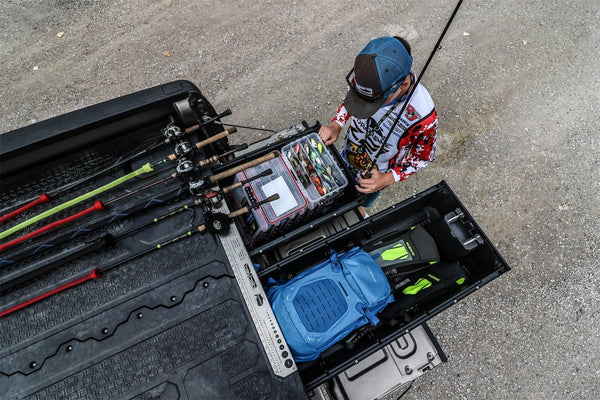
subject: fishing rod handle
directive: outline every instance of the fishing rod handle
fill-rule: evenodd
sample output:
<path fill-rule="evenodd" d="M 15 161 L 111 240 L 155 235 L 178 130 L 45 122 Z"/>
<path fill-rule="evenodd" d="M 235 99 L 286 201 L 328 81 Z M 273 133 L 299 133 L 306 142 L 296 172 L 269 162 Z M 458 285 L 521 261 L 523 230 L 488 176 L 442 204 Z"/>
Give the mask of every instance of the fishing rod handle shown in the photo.
<path fill-rule="evenodd" d="M 214 162 L 218 161 L 219 157 L 220 156 L 215 155 L 207 159 L 199 161 L 198 164 L 201 168 L 206 166 Z"/>
<path fill-rule="evenodd" d="M 250 208 L 246 206 L 246 207 L 241 208 L 230 213 L 228 215 L 229 218 L 234 218 L 239 216 L 250 212 Z"/>
<path fill-rule="evenodd" d="M 268 169 L 255 176 L 249 178 L 245 180 L 239 181 L 229 186 L 222 189 L 222 194 L 227 194 L 232 191 L 254 180 L 271 175 L 273 173 L 272 169 Z"/>
<path fill-rule="evenodd" d="M 235 153 L 236 152 L 247 149 L 248 148 L 248 144 L 247 143 L 243 143 L 228 151 L 219 155 L 218 157 L 221 158 L 226 157 Z"/>
<path fill-rule="evenodd" d="M 273 152 L 266 155 L 256 159 L 250 161 L 233 168 L 209 177 L 210 182 L 214 183 L 220 180 L 234 175 L 239 172 L 249 168 L 254 167 L 275 158 L 276 154 Z"/>
<path fill-rule="evenodd" d="M 235 153 L 236 152 L 247 148 L 248 146 L 247 144 L 243 144 L 238 147 L 234 149 L 228 151 L 219 155 L 216 155 L 209 158 L 208 159 L 199 161 L 198 165 L 201 167 L 204 167 L 214 162 L 216 162 L 221 158 Z"/>
<path fill-rule="evenodd" d="M 231 185 L 222 189 L 223 194 L 227 194 L 232 191 L 244 185 L 242 181 L 238 181 Z"/>
<path fill-rule="evenodd" d="M 226 137 L 231 134 L 232 134 L 238 131 L 235 127 L 232 127 L 208 138 L 202 141 L 196 143 L 195 148 L 200 149 L 208 145 Z"/>
<path fill-rule="evenodd" d="M 230 134 L 234 133 L 238 130 L 235 128 L 229 128 L 229 129 L 219 133 L 205 140 L 196 143 L 195 145 L 198 150 L 205 146 L 226 137 Z M 172 161 L 176 160 L 179 156 L 175 153 L 171 153 L 167 158 L 168 160 Z M 188 129 L 195 128 L 193 127 Z"/>
<path fill-rule="evenodd" d="M 261 201 L 251 206 L 246 206 L 230 213 L 228 215 L 229 218 L 233 218 L 250 212 L 251 209 L 257 208 L 262 205 L 279 199 L 280 197 L 278 193 L 276 193 Z"/>

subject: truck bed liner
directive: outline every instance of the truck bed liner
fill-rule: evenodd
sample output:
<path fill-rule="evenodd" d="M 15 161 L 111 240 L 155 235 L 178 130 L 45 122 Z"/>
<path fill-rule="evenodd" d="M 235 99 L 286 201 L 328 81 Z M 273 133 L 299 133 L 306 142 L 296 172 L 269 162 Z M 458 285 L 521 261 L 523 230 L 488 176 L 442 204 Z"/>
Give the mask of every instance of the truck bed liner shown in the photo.
<path fill-rule="evenodd" d="M 0 245 L 91 206 L 100 199 L 109 207 L 0 251 L 0 393 L 8 398 L 71 399 L 229 398 L 238 399 L 298 399 L 362 361 L 379 357 L 375 354 L 511 268 L 507 264 L 449 186 L 444 181 L 363 221 L 356 210 L 363 198 L 351 183 L 354 178 L 333 146 L 329 151 L 350 184 L 289 224 L 284 224 L 269 242 L 253 241 L 244 217 L 235 217 L 229 229 L 216 234 L 212 231 L 227 225 L 227 218 L 214 222 L 214 212 L 226 214 L 238 206 L 227 195 L 214 205 L 215 191 L 233 183 L 233 176 L 211 184 L 211 177 L 262 157 L 318 130 L 319 126 L 296 125 L 213 163 L 186 173 L 184 167 L 231 150 L 226 138 L 168 162 L 168 156 L 185 136 L 193 145 L 224 131 L 215 110 L 192 83 L 178 80 L 0 135 L 1 216 L 48 192 L 53 198 L 0 224 L 3 233 L 40 213 L 108 183 L 150 163 L 153 170 L 0 239 Z M 321 354 L 317 360 L 296 364 L 263 289 L 275 281 L 285 281 L 328 258 L 331 250 L 342 253 L 352 247 L 392 242 L 418 224 L 430 234 L 437 245 L 442 263 L 460 263 L 467 276 L 447 291 L 402 308 L 398 299 L 384 310 L 379 325 L 362 327 Z M 16 311 L 27 300 L 47 293 L 52 295 Z M 185 129 L 208 120 L 205 124 L 185 134 Z M 201 197 L 196 193 L 191 181 L 203 188 Z M 177 134 L 165 129 L 174 126 L 182 128 Z M 202 205 L 191 204 L 202 198 Z M 214 228 L 198 231 L 199 226 Z"/>

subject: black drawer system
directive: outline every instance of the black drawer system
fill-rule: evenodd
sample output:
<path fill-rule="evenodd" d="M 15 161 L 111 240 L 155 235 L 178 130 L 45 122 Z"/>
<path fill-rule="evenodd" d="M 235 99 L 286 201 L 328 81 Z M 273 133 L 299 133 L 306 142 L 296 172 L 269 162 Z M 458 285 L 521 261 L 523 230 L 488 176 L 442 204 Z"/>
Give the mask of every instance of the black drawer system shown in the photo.
<path fill-rule="evenodd" d="M 404 274 L 393 269 L 387 270 L 397 303 L 389 305 L 380 315 L 381 323 L 374 327 L 368 326 L 354 336 L 325 351 L 318 360 L 298 364 L 305 387 L 313 388 L 406 333 L 467 296 L 510 269 L 507 264 L 491 243 L 460 201 L 445 182 L 441 183 L 396 205 L 353 225 L 344 228 L 326 238 L 311 242 L 305 247 L 296 246 L 293 254 L 282 259 L 275 251 L 255 257 L 256 261 L 265 263 L 258 272 L 262 282 L 267 285 L 269 278 L 287 280 L 308 266 L 317 264 L 328 258 L 331 249 L 341 253 L 355 246 L 371 249 L 393 243 L 406 236 L 418 226 L 423 227 L 433 239 L 439 253 L 439 261 L 435 263 L 423 262 L 404 267 Z M 451 286 L 434 292 L 427 292 L 435 287 L 433 275 L 439 277 L 437 271 L 449 265 L 459 265 L 463 275 Z M 420 298 L 402 291 L 409 284 L 409 279 L 429 279 L 434 285 L 422 291 Z"/>

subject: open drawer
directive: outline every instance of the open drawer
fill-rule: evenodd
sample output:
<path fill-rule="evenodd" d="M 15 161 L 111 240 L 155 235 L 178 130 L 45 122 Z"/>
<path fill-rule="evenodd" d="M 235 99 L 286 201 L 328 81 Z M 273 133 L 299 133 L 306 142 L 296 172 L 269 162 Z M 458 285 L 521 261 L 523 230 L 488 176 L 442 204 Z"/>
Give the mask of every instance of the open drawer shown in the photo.
<path fill-rule="evenodd" d="M 254 261 L 260 265 L 259 276 L 264 285 L 268 286 L 270 281 L 287 281 L 302 271 L 327 259 L 332 249 L 341 254 L 357 245 L 376 255 L 388 249 L 398 250 L 401 243 L 407 251 L 399 256 L 400 261 L 383 266 L 394 293 L 395 302 L 387 306 L 380 314 L 380 323 L 375 326 L 366 325 L 322 353 L 318 359 L 298 364 L 303 383 L 307 389 L 311 389 L 378 350 L 467 296 L 484 285 L 510 269 L 505 261 L 448 185 L 442 182 L 398 204 L 355 224 L 350 224 L 327 237 L 322 237 L 318 240 L 307 240 L 307 245 L 303 248 L 296 245 L 292 254 L 282 256 L 280 252 L 274 251 L 254 256 Z M 442 288 L 438 280 L 444 283 Z"/>

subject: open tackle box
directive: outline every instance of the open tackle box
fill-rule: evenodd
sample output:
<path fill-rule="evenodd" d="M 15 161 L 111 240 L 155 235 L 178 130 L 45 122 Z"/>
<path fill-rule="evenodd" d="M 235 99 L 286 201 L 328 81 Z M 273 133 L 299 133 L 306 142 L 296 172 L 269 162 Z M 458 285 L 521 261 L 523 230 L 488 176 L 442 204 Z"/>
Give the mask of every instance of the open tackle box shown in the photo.
<path fill-rule="evenodd" d="M 347 185 L 348 181 L 341 168 L 336 162 L 331 152 L 337 151 L 333 148 L 329 148 L 324 145 L 317 133 L 312 133 L 282 147 L 282 157 L 292 169 L 296 181 L 300 182 L 309 202 L 309 209 L 322 209 L 331 204 L 339 194 Z"/>
<path fill-rule="evenodd" d="M 297 125 L 244 147 L 229 146 L 224 118 L 231 112 L 217 113 L 192 82 L 178 81 L 135 93 L 0 135 L 1 214 L 0 253 L 0 392 L 8 398 L 49 399 L 244 398 L 374 398 L 390 393 L 446 359 L 425 322 L 510 269 L 445 181 L 363 221 L 357 209 L 363 198 L 354 188 L 354 179 L 334 147 L 323 147 L 317 136 L 319 126 Z M 380 263 L 394 292 L 394 301 L 379 314 L 380 324 L 361 327 L 322 353 L 316 360 L 296 363 L 266 294 L 272 281 L 284 282 L 328 258 L 332 250 L 342 253 L 358 245 Z M 252 219 L 264 218 L 259 228 L 252 228 Z"/>
<path fill-rule="evenodd" d="M 253 244 L 265 243 L 283 233 L 291 231 L 314 216 L 322 215 L 333 208 L 335 199 L 341 196 L 343 190 L 349 183 L 340 166 L 335 161 L 330 152 L 335 150 L 326 148 L 316 133 L 311 133 L 304 137 L 282 147 L 281 151 L 276 151 L 276 157 L 257 166 L 242 171 L 236 174 L 236 182 L 246 181 L 268 170 L 274 171 L 272 174 L 249 182 L 232 192 L 233 204 L 240 207 L 261 201 L 275 194 L 279 194 L 279 199 L 263 205 L 251 211 L 243 222 Z"/>

